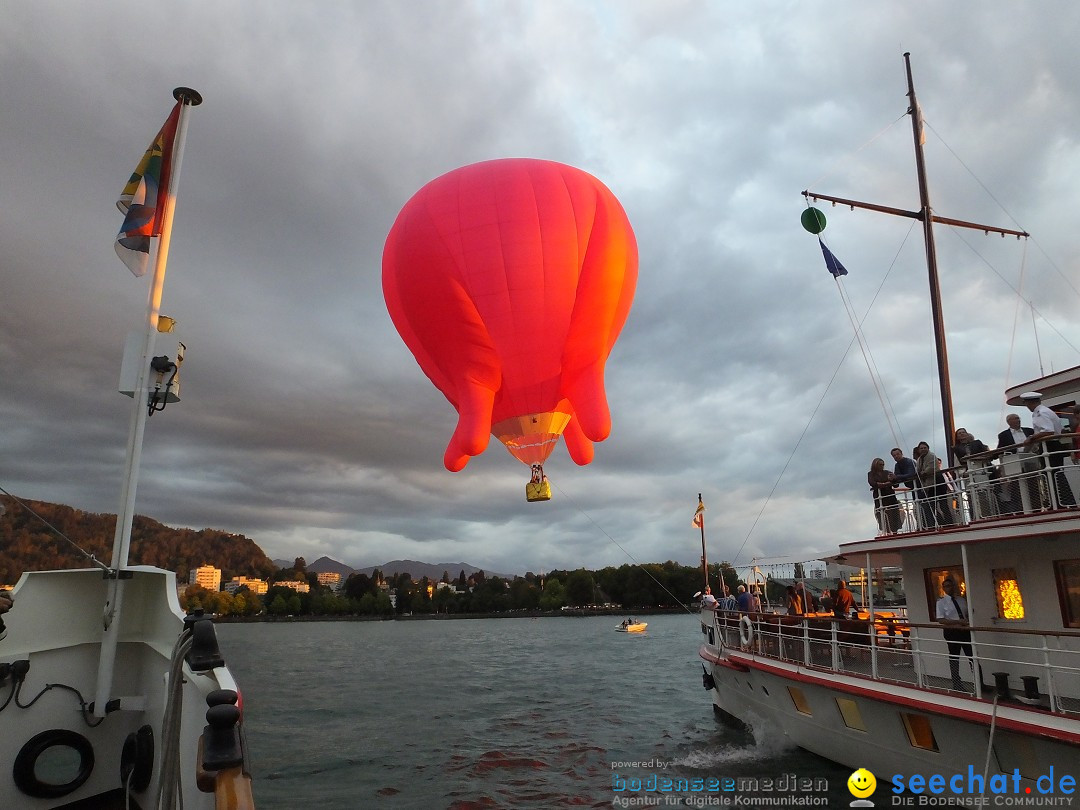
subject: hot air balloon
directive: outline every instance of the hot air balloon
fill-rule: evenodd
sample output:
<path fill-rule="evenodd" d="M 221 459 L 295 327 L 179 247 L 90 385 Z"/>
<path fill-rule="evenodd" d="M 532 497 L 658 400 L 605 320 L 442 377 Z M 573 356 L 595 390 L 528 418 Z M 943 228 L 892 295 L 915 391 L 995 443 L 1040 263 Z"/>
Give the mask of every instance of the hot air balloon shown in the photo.
<path fill-rule="evenodd" d="M 593 459 L 593 444 L 609 436 L 611 424 L 604 384 L 604 366 L 629 312 L 637 277 L 637 244 L 624 210 L 609 189 L 588 173 L 560 163 L 533 159 L 501 159 L 461 167 L 429 182 L 404 205 L 388 235 L 383 254 L 383 291 L 390 317 L 423 371 L 458 411 L 458 422 L 442 460 L 449 471 L 461 471 L 471 457 L 483 453 L 492 434 L 533 472 L 526 492 L 530 500 L 547 500 L 551 491 L 542 467 L 563 434 L 572 460 L 584 466 Z"/>

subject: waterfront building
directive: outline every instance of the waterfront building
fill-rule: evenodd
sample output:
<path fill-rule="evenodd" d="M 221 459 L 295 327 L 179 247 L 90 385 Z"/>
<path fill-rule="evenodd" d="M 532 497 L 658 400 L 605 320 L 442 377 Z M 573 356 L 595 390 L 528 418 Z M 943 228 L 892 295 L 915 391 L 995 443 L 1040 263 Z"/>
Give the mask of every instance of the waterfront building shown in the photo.
<path fill-rule="evenodd" d="M 290 588 L 299 593 L 308 593 L 310 590 L 310 586 L 308 582 L 303 580 L 296 581 L 292 580 L 284 580 L 273 583 L 273 585 Z"/>
<path fill-rule="evenodd" d="M 340 573 L 336 572 L 321 572 L 316 574 L 319 585 L 327 587 L 336 592 L 340 590 L 342 583 L 342 578 Z"/>
<path fill-rule="evenodd" d="M 268 583 L 264 580 L 242 576 L 234 577 L 222 585 L 222 590 L 231 593 L 235 593 L 239 588 L 245 587 L 251 592 L 257 595 L 262 595 L 267 593 L 268 589 Z"/>
<path fill-rule="evenodd" d="M 222 572 L 220 568 L 205 564 L 190 571 L 189 578 L 189 584 L 197 584 L 205 588 L 210 591 L 216 592 L 220 590 Z"/>

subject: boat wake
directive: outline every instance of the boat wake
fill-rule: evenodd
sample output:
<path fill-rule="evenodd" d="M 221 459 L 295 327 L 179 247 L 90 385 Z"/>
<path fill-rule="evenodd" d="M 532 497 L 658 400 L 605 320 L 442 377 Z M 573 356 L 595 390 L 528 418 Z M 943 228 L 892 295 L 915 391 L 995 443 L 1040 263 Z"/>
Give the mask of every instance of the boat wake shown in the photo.
<path fill-rule="evenodd" d="M 790 739 L 781 733 L 771 733 L 767 724 L 755 718 L 747 718 L 754 723 L 755 733 L 727 730 L 717 745 L 696 747 L 684 756 L 674 759 L 671 764 L 691 769 L 714 770 L 719 766 L 726 766 L 749 763 L 758 763 L 778 759 L 799 749 Z"/>

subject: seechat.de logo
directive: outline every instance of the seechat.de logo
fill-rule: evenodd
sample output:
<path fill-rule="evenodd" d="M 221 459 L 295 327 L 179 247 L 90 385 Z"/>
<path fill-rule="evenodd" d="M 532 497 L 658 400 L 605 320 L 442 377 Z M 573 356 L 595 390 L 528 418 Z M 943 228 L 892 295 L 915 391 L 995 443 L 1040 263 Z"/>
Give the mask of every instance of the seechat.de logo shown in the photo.
<path fill-rule="evenodd" d="M 847 782 L 848 790 L 856 800 L 851 802 L 849 806 L 854 807 L 873 807 L 874 803 L 866 800 L 876 789 L 877 781 L 873 773 L 864 768 L 860 768 L 851 774 Z"/>

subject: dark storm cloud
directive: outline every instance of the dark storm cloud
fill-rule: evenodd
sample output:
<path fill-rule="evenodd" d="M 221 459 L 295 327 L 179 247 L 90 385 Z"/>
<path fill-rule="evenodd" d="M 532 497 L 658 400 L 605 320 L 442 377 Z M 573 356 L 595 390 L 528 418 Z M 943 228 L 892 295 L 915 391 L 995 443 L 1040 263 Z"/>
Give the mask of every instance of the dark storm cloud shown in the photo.
<path fill-rule="evenodd" d="M 913 52 L 918 93 L 932 133 L 927 146 L 936 208 L 953 216 L 1007 225 L 1013 216 L 1038 239 L 1027 251 L 976 235 L 939 233 L 958 418 L 985 441 L 999 429 L 1003 387 L 1038 375 L 1039 358 L 1017 312 L 1013 286 L 1036 306 L 1045 368 L 1076 365 L 1076 189 L 1078 110 L 1071 39 L 1080 11 L 1064 1 L 1029 7 L 1000 25 L 1007 3 L 710 6 L 668 2 L 213 4 L 8 4 L 0 37 L 0 284 L 0 484 L 21 496 L 115 512 L 130 401 L 114 393 L 122 342 L 144 317 L 147 280 L 134 280 L 112 254 L 116 194 L 170 107 L 172 86 L 191 84 L 207 98 L 191 117 L 163 307 L 189 347 L 181 403 L 150 420 L 137 510 L 172 524 L 249 534 L 273 557 L 328 555 L 357 566 L 395 558 L 460 559 L 505 572 L 669 559 L 696 562 L 698 537 L 689 524 L 698 492 L 704 492 L 715 558 L 807 551 L 874 530 L 864 481 L 870 458 L 927 437 L 943 452 L 930 369 L 932 354 L 919 233 L 873 214 L 828 208 L 830 245 L 852 273 L 843 283 L 872 353 L 864 359 L 815 241 L 798 227 L 803 187 L 908 208 L 917 206 L 901 52 Z M 419 370 L 386 315 L 380 284 L 382 242 L 400 207 L 425 182 L 462 164 L 509 155 L 564 161 L 597 175 L 619 196 L 638 234 L 641 270 L 635 305 L 607 369 L 614 428 L 589 467 L 577 469 L 560 448 L 548 466 L 557 495 L 548 505 L 523 503 L 524 470 L 495 443 L 458 475 L 440 467 L 456 415 Z M 874 365 L 901 436 L 894 440 L 865 366 Z M 156 35 L 132 38 L 131 18 Z"/>

